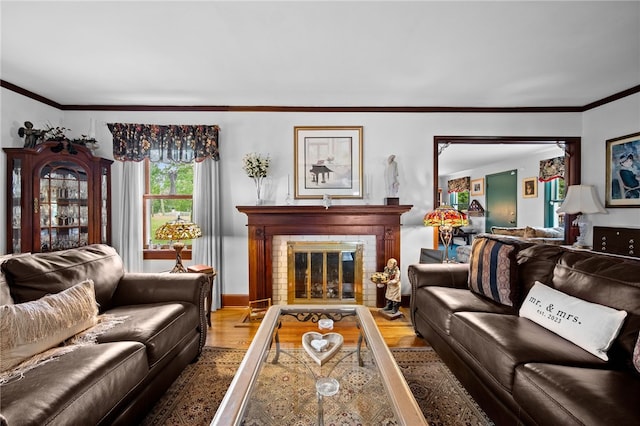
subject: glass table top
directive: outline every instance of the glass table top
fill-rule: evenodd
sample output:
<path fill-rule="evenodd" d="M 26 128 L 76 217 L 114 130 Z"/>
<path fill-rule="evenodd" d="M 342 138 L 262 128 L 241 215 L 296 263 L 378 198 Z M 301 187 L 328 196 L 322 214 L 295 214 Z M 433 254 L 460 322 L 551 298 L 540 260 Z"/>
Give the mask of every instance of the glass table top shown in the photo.
<path fill-rule="evenodd" d="M 347 424 L 422 425 L 427 423 L 381 335 L 368 308 L 360 305 L 279 305 L 271 307 L 265 316 L 211 424 L 258 425 L 300 425 Z"/>

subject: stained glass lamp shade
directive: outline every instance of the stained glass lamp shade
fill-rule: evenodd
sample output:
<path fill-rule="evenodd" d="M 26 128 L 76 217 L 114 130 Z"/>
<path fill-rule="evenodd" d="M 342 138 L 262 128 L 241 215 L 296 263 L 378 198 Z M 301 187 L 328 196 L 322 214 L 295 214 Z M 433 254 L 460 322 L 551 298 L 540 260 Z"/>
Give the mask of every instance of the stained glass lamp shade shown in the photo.
<path fill-rule="evenodd" d="M 173 247 L 176 252 L 176 264 L 171 271 L 172 273 L 183 272 L 187 272 L 186 268 L 183 266 L 181 258 L 181 252 L 185 245 L 181 240 L 187 240 L 201 237 L 202 235 L 201 229 L 194 223 L 179 218 L 174 221 L 168 222 L 158 228 L 155 234 L 156 239 L 161 240 L 166 240 L 175 241 Z"/>
<path fill-rule="evenodd" d="M 449 263 L 449 248 L 453 235 L 453 228 L 456 227 L 465 226 L 469 224 L 466 214 L 448 205 L 442 205 L 437 208 L 427 213 L 424 217 L 424 226 L 439 227 L 439 232 L 440 238 L 445 248 L 445 256 L 444 263 Z"/>

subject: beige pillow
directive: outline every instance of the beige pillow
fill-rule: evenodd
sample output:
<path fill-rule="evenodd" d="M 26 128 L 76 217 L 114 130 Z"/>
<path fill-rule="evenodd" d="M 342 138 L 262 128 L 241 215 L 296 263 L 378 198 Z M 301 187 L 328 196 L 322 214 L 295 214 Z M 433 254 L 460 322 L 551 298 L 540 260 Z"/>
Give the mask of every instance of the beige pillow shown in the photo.
<path fill-rule="evenodd" d="M 563 236 L 560 232 L 553 228 L 539 228 L 527 226 L 525 231 L 524 238 L 559 238 Z"/>
<path fill-rule="evenodd" d="M 519 227 L 500 227 L 494 226 L 490 229 L 492 233 L 498 235 L 502 235 L 518 237 L 524 237 L 525 233 L 525 228 Z"/>
<path fill-rule="evenodd" d="M 15 304 L 10 294 L 8 283 L 7 283 L 3 273 L 1 271 L 0 273 L 0 305 L 11 305 Z"/>
<path fill-rule="evenodd" d="M 636 370 L 640 373 L 640 332 L 637 338 L 633 353 L 633 364 Z"/>
<path fill-rule="evenodd" d="M 86 280 L 58 293 L 47 295 L 37 300 L 20 304 L 0 306 L 0 371 L 6 371 L 33 356 L 46 350 L 56 346 L 70 337 L 90 327 L 94 326 L 97 322 L 98 307 L 95 298 L 94 285 L 92 280 Z"/>

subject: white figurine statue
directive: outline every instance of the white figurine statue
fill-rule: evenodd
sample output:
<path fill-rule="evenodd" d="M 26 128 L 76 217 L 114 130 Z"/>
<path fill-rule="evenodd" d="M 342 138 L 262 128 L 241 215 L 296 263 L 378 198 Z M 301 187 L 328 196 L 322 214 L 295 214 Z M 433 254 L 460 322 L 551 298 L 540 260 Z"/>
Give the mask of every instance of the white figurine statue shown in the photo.
<path fill-rule="evenodd" d="M 387 195 L 389 197 L 397 197 L 399 187 L 398 174 L 398 166 L 395 160 L 396 155 L 390 155 L 388 158 L 388 164 L 385 171 L 385 180 Z"/>

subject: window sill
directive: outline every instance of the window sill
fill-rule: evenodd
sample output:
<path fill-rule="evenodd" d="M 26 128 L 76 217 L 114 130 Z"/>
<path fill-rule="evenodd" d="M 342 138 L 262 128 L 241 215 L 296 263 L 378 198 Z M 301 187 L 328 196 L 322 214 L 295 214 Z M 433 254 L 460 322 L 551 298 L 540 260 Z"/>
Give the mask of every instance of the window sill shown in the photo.
<path fill-rule="evenodd" d="M 175 250 L 171 249 L 143 249 L 143 260 L 176 260 L 176 254 Z M 191 249 L 184 248 L 181 253 L 182 260 L 192 260 L 192 253 Z"/>

